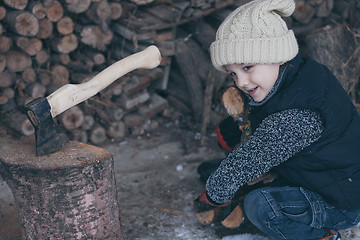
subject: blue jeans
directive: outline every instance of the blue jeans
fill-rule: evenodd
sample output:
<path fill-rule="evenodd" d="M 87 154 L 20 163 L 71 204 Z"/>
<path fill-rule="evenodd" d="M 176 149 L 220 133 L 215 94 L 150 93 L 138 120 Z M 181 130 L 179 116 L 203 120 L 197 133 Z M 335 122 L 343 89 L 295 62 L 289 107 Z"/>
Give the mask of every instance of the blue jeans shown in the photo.
<path fill-rule="evenodd" d="M 292 239 L 296 240 L 319 239 L 328 235 L 324 228 L 337 230 L 349 228 L 360 222 L 360 210 L 348 211 L 336 208 L 324 201 L 320 195 L 300 187 L 272 187 L 268 188 L 263 188 L 254 190 L 247 195 L 244 202 L 244 209 L 248 218 L 256 227 L 269 236 L 276 239 Z"/>

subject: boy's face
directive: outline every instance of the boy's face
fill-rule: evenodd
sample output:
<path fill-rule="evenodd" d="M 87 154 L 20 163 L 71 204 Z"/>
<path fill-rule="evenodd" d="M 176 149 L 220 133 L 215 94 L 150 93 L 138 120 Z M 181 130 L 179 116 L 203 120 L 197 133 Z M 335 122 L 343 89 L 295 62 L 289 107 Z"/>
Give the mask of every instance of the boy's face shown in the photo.
<path fill-rule="evenodd" d="M 226 71 L 230 74 L 238 88 L 252 97 L 255 102 L 262 102 L 269 93 L 273 87 L 278 77 L 280 65 L 284 63 L 279 63 L 277 64 L 230 64 L 225 66 Z"/>

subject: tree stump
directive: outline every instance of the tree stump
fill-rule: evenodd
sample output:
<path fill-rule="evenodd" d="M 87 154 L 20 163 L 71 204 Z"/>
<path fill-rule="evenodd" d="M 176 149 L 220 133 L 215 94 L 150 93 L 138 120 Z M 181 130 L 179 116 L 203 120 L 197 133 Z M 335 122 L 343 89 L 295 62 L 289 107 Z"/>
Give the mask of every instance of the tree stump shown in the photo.
<path fill-rule="evenodd" d="M 73 141 L 64 146 L 60 151 L 46 156 L 36 156 L 34 142 L 27 139 L 19 141 L 7 138 L 0 138 L 0 174 L 10 187 L 19 210 L 19 220 L 22 227 L 22 239 L 123 239 L 121 234 L 114 169 L 113 156 L 106 150 L 82 143 Z"/>

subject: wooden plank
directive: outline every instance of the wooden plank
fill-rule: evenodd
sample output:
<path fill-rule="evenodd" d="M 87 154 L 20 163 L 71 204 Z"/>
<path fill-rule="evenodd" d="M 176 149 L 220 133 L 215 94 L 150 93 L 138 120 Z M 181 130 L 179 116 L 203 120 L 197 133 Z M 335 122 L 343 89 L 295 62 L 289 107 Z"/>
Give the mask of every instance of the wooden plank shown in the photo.
<path fill-rule="evenodd" d="M 156 5 L 152 7 L 146 9 L 146 11 L 162 20 L 166 22 L 170 22 L 170 23 L 179 21 L 181 18 L 183 10 L 176 8 L 170 5 L 167 5 L 163 4 L 161 5 Z"/>
<path fill-rule="evenodd" d="M 154 30 L 137 32 L 124 26 L 124 25 L 117 23 L 116 23 L 112 25 L 112 29 L 114 32 L 115 33 L 129 40 L 135 40 L 142 41 L 146 40 L 153 39 L 156 37 L 156 33 Z"/>

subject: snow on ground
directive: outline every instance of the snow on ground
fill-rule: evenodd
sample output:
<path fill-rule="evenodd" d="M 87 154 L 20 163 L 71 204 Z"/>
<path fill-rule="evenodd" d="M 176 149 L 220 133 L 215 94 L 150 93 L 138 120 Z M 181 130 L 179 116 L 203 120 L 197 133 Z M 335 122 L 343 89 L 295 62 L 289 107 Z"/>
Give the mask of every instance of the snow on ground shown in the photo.
<path fill-rule="evenodd" d="M 223 237 L 222 240 L 272 240 L 269 238 L 264 236 L 251 234 L 238 234 L 240 235 L 235 235 Z"/>

